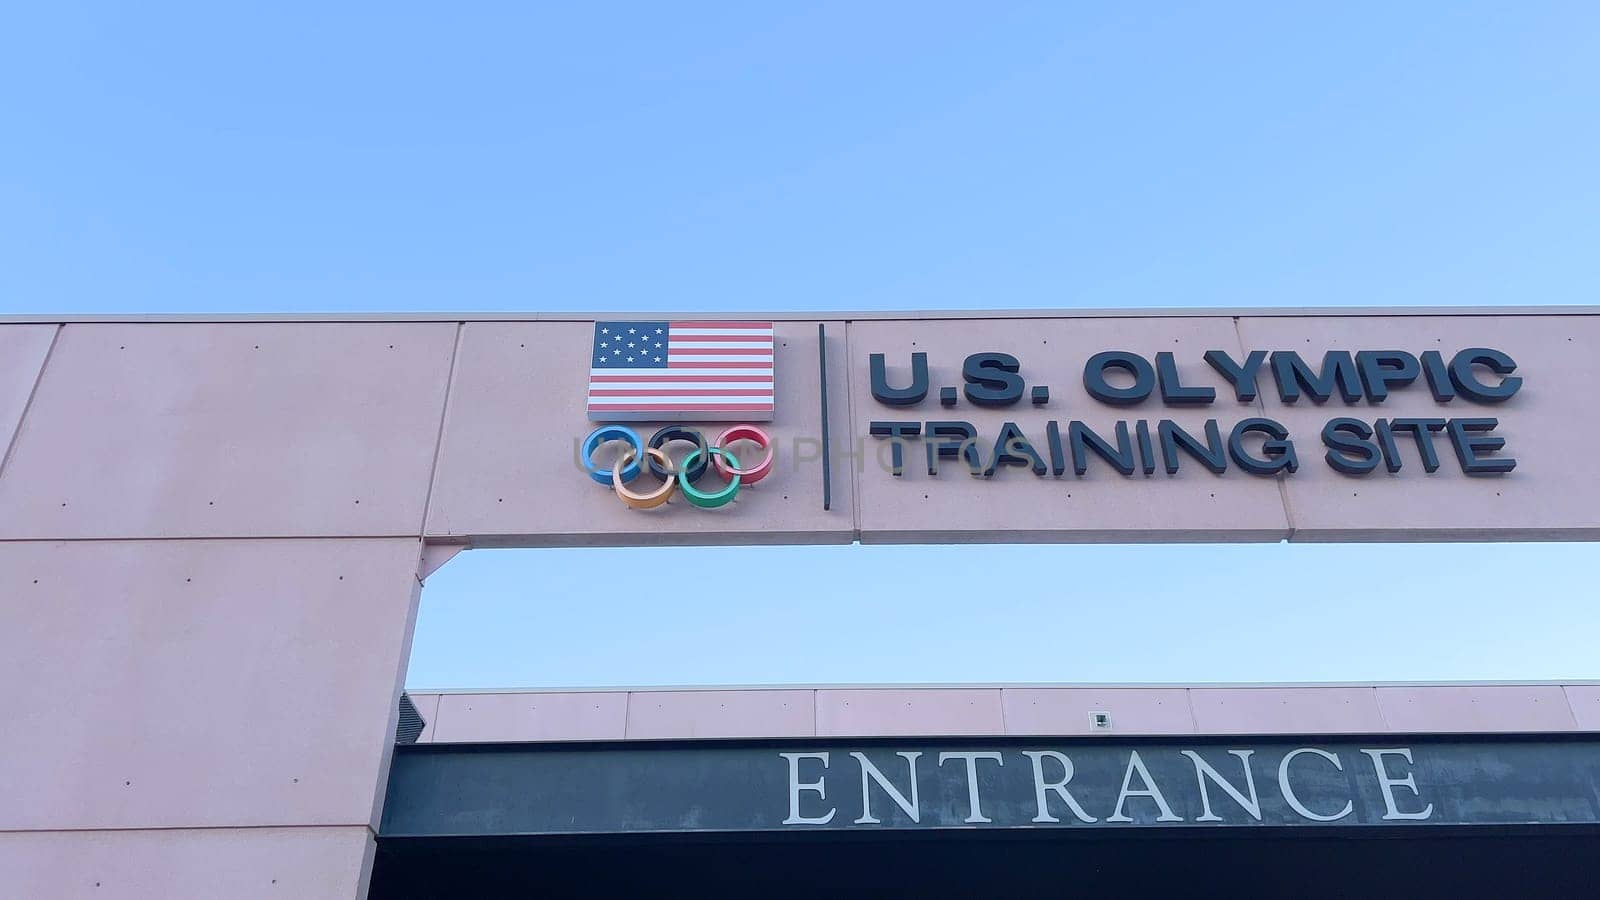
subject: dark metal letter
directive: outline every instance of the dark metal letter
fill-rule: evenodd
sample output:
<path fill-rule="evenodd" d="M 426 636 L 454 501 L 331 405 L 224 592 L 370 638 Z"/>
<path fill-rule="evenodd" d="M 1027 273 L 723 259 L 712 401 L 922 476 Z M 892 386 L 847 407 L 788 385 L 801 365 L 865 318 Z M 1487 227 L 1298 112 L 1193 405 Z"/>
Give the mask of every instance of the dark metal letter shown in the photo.
<path fill-rule="evenodd" d="M 874 398 L 885 405 L 896 406 L 910 406 L 921 402 L 927 395 L 929 382 L 926 352 L 913 352 L 912 357 L 912 384 L 906 388 L 893 388 L 888 385 L 884 353 L 869 354 L 871 392 Z"/>
<path fill-rule="evenodd" d="M 1094 355 L 1086 362 L 1083 374 L 1083 380 L 1086 391 L 1096 399 L 1108 404 L 1122 406 L 1138 404 L 1148 398 L 1156 386 L 1155 373 L 1149 362 L 1140 355 L 1127 351 L 1105 351 Z M 1105 371 L 1108 367 L 1120 369 L 1134 376 L 1135 384 L 1126 388 L 1113 387 L 1105 378 Z"/>

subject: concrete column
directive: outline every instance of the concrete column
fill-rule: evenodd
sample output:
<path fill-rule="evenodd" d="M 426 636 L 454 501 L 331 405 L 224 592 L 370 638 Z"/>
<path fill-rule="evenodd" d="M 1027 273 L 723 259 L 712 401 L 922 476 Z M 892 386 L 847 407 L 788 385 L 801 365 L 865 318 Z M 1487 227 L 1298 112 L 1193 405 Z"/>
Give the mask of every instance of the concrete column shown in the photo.
<path fill-rule="evenodd" d="M 0 597 L 6 598 L 0 641 L 0 683 L 8 686 L 6 738 L 0 745 L 0 885 L 27 898 L 127 897 L 346 898 L 364 896 L 392 745 L 395 709 L 416 616 L 419 543 L 416 539 L 347 540 L 0 542 Z"/>
<path fill-rule="evenodd" d="M 7 692 L 0 744 L 0 894 L 32 898 L 353 898 L 365 896 L 420 587 L 421 538 L 457 333 L 453 323 L 0 325 L 0 680 Z"/>

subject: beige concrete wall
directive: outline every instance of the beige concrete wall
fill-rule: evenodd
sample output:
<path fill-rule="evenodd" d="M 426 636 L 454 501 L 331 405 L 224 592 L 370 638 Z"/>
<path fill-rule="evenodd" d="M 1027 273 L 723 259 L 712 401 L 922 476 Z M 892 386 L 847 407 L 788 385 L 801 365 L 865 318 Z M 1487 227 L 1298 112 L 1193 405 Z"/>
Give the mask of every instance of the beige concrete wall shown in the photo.
<path fill-rule="evenodd" d="M 0 677 L 9 687 L 6 737 L 0 747 L 0 883 L 29 898 L 126 897 L 355 897 L 364 892 L 395 725 L 394 712 L 415 620 L 419 540 L 316 540 L 0 541 L 0 597 L 5 598 Z"/>
<path fill-rule="evenodd" d="M 0 540 L 269 537 L 416 537 L 481 546 L 998 541 L 1592 539 L 1600 534 L 1600 483 L 1576 469 L 1599 436 L 1600 315 L 1474 314 L 1223 315 L 1198 312 L 1182 315 L 1058 315 L 779 321 L 774 473 L 723 510 L 700 511 L 678 502 L 653 511 L 629 510 L 577 468 L 574 446 L 592 427 L 583 410 L 589 321 L 92 323 L 0 325 L 0 427 L 9 432 L 31 400 L 0 479 Z M 919 444 L 909 446 L 902 476 L 886 471 L 884 443 L 867 435 L 872 420 L 963 419 L 976 425 L 986 455 L 1004 422 L 1015 421 L 1043 453 L 1046 421 L 1080 419 L 1105 434 L 1117 419 L 1172 420 L 1195 432 L 1207 417 L 1228 425 L 1257 414 L 1289 425 L 1302 462 L 1294 476 L 1213 475 L 1191 461 L 1174 474 L 1122 476 L 1095 460 L 1086 475 L 1038 478 L 1018 468 L 972 479 L 952 460 L 930 477 Z M 1297 349 L 1317 363 L 1327 349 L 1457 350 L 1493 346 L 1516 357 L 1524 390 L 1506 404 L 1436 403 L 1421 383 L 1395 392 L 1387 403 L 1282 404 L 1264 374 L 1260 399 L 1242 404 L 1203 359 L 1205 350 Z M 1405 470 L 1355 478 L 1329 469 L 1317 431 L 1333 416 L 1493 416 L 1519 468 L 1503 477 L 1467 478 L 1440 437 L 1441 470 L 1424 474 L 1404 440 Z M 1082 385 L 1083 362 L 1105 349 L 1174 353 L 1184 382 L 1218 389 L 1214 405 L 1176 409 L 1153 399 L 1127 408 L 1090 400 Z M 961 360 L 980 350 L 1017 355 L 1029 385 L 1049 386 L 1050 402 L 986 410 L 962 399 L 950 409 L 936 401 L 939 387 L 962 385 Z M 868 354 L 885 353 L 898 379 L 915 351 L 929 354 L 933 395 L 913 408 L 889 408 L 869 396 Z M 827 327 L 833 506 L 823 510 L 817 325 Z M 35 388 L 32 377 L 47 350 L 51 360 Z"/>
<path fill-rule="evenodd" d="M 0 481 L 0 539 L 214 538 L 411 536 L 420 534 L 457 330 L 455 324 L 73 324 L 62 328 Z"/>
<path fill-rule="evenodd" d="M 0 893 L 28 898 L 349 898 L 364 895 L 420 585 L 421 531 L 456 330 L 454 326 L 108 325 L 0 326 L 0 489 L 0 679 L 8 688 L 7 734 L 0 752 Z"/>
<path fill-rule="evenodd" d="M 410 696 L 428 722 L 418 743 L 613 741 L 720 738 L 866 737 L 949 735 L 997 736 L 1152 735 L 1520 734 L 1594 731 L 1600 723 L 1600 685 L 1589 683 L 1527 682 L 1523 683 L 1447 683 L 1240 685 L 990 685 L 654 688 L 586 690 L 413 691 Z M 1108 727 L 1094 727 L 1092 713 L 1109 714 Z"/>
<path fill-rule="evenodd" d="M 0 872 L 8 896 L 20 898 L 127 898 L 131 900 L 170 900 L 174 898 L 228 898 L 232 900 L 282 900 L 286 898 L 364 898 L 375 847 L 370 829 L 358 826 L 331 828 L 189 829 L 112 831 L 106 830 L 0 833 Z"/>
<path fill-rule="evenodd" d="M 422 572 L 449 554 L 426 541 L 480 546 L 895 541 L 1593 538 L 1600 533 L 1600 483 L 1579 468 L 1600 427 L 1594 394 L 1600 318 L 1587 309 L 1561 315 L 1356 313 L 1324 317 L 1247 313 L 778 317 L 777 468 L 729 509 L 630 511 L 573 465 L 573 443 L 589 430 L 582 408 L 590 326 L 583 316 L 461 323 L 453 319 L 0 322 L 0 674 L 8 688 L 8 738 L 0 744 L 0 881 L 30 897 L 350 897 L 364 890 Z M 1209 413 L 1224 419 L 1262 410 L 1291 424 L 1302 447 L 1302 473 L 1286 480 L 1186 469 L 1175 476 L 1042 479 L 1015 469 L 983 481 L 960 473 L 896 477 L 879 467 L 866 424 L 875 418 L 968 418 L 986 434 L 1014 418 L 1037 440 L 1044 419 L 1205 418 L 1206 411 L 1098 407 L 1081 394 L 1082 359 L 1098 349 L 1174 350 L 1186 379 L 1223 387 L 1199 362 L 1204 349 L 1425 349 L 1493 345 L 1517 356 L 1527 387 L 1514 401 L 1487 411 L 1461 402 L 1445 415 L 1495 414 L 1521 466 L 1505 478 L 1468 479 L 1452 469 L 1352 480 L 1325 470 L 1314 428 L 1340 405 L 1313 410 L 1220 401 Z M 930 352 L 936 388 L 956 383 L 964 355 L 993 349 L 1019 355 L 1030 384 L 1050 384 L 1050 405 L 1002 410 L 879 407 L 867 393 L 866 354 Z M 615 698 L 589 698 L 566 713 L 598 735 L 623 726 L 666 735 L 698 700 L 672 697 L 631 713 Z M 831 510 L 822 510 L 822 463 L 796 443 L 822 437 L 817 324 L 827 327 L 829 424 L 835 443 Z M 1381 411 L 1441 414 L 1420 387 Z M 470 733 L 470 720 L 439 698 L 440 730 Z M 788 697 L 772 715 L 805 721 L 804 699 Z"/>

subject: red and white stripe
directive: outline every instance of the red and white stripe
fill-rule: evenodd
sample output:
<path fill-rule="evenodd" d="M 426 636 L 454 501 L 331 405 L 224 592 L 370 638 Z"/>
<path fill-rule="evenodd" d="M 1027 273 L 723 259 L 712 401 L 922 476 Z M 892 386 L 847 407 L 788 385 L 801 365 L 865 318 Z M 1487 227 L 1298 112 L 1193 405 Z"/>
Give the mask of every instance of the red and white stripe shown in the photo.
<path fill-rule="evenodd" d="M 589 418 L 599 421 L 651 421 L 690 415 L 702 421 L 771 421 L 774 409 L 774 377 L 773 328 L 771 322 L 671 322 L 667 342 L 667 368 L 615 368 L 591 366 L 588 397 Z"/>

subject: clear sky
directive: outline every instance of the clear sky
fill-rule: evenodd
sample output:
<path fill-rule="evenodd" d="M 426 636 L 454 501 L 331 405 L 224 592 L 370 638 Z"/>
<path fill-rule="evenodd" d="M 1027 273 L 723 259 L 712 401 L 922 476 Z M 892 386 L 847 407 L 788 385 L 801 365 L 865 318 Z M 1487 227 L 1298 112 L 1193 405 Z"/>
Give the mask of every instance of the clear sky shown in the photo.
<path fill-rule="evenodd" d="M 310 4 L 86 4 L 66 1 L 15 6 L 0 31 L 0 312 L 591 310 L 669 311 L 939 308 L 1552 304 L 1595 303 L 1600 263 L 1600 7 L 1592 3 L 1108 4 Z M 1141 681 L 1600 677 L 1593 550 L 1586 546 L 1273 546 L 473 551 L 435 575 L 425 596 L 409 681 L 418 686 L 885 681 Z M 598 572 L 621 573 L 624 598 L 598 605 L 584 598 Z"/>

